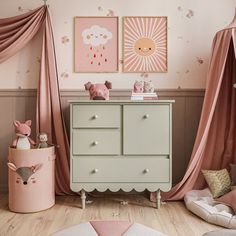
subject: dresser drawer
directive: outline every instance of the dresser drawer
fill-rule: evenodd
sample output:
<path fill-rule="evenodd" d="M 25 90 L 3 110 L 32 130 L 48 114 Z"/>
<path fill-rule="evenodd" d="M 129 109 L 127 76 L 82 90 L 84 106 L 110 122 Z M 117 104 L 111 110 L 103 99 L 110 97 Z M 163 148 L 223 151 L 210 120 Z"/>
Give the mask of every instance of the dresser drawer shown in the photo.
<path fill-rule="evenodd" d="M 118 129 L 76 129 L 72 131 L 72 151 L 73 155 L 119 155 L 120 153 L 120 130 Z"/>
<path fill-rule="evenodd" d="M 72 112 L 72 127 L 75 128 L 115 128 L 120 127 L 121 112 L 120 111 L 121 109 L 119 105 L 73 105 Z"/>
<path fill-rule="evenodd" d="M 123 136 L 123 146 L 124 144 L 123 153 L 126 155 L 166 155 L 170 154 L 170 109 L 169 105 L 124 105 L 123 119 L 124 129 Z"/>
<path fill-rule="evenodd" d="M 152 183 L 150 182 L 159 183 L 157 182 L 163 183 L 170 182 L 170 163 L 169 159 L 164 157 L 162 159 L 161 157 L 145 158 L 140 159 L 140 158 L 99 158 L 73 158 L 72 169 L 72 181 L 75 182 L 104 182 L 102 183 L 109 182 L 125 182 L 130 183 L 145 182 Z"/>

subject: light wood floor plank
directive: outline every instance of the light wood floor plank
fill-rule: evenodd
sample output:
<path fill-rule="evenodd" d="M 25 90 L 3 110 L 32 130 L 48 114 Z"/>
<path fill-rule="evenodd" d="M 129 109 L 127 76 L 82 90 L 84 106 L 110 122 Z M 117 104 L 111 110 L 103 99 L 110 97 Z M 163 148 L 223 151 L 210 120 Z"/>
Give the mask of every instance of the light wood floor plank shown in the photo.
<path fill-rule="evenodd" d="M 47 236 L 59 230 L 84 222 L 92 220 L 116 220 L 120 219 L 140 223 L 160 231 L 169 236 L 199 236 L 208 231 L 219 229 L 222 228 L 205 222 L 187 210 L 183 202 L 170 202 L 163 204 L 159 210 L 155 209 L 156 204 L 150 202 L 148 199 L 141 195 L 126 195 L 102 194 L 97 197 L 88 197 L 87 199 L 94 201 L 87 205 L 85 210 L 81 209 L 80 197 L 76 196 L 58 196 L 56 200 L 56 205 L 50 209 L 41 212 L 30 214 L 22 214 L 10 212 L 8 209 L 8 195 L 0 195 L 0 235 L 9 236 Z M 122 205 L 120 201 L 127 201 L 128 205 Z"/>

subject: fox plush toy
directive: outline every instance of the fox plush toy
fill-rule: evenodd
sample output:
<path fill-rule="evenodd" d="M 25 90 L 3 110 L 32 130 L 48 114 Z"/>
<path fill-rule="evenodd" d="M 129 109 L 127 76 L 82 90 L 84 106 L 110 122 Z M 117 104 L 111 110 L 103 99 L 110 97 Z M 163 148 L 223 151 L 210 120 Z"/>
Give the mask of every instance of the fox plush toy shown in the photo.
<path fill-rule="evenodd" d="M 33 145 L 37 144 L 29 137 L 31 133 L 31 129 L 30 127 L 32 122 L 30 121 L 32 120 L 28 120 L 23 123 L 20 122 L 16 120 L 13 122 L 15 129 L 15 131 L 17 138 L 13 141 L 12 146 L 13 147 L 17 149 L 29 149 L 31 148 L 31 144 Z"/>

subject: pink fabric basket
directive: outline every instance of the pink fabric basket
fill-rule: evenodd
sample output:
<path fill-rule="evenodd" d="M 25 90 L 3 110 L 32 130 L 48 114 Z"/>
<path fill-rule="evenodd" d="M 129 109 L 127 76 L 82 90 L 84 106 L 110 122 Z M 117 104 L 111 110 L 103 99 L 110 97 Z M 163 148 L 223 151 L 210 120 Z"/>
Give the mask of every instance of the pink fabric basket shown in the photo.
<path fill-rule="evenodd" d="M 55 176 L 54 172 L 55 166 L 55 149 L 53 145 L 51 147 L 39 149 L 19 150 L 20 149 L 9 148 L 8 166 L 9 166 L 8 172 L 9 194 L 9 207 L 11 211 L 15 212 L 26 213 L 35 212 L 47 209 L 51 207 L 55 204 Z"/>

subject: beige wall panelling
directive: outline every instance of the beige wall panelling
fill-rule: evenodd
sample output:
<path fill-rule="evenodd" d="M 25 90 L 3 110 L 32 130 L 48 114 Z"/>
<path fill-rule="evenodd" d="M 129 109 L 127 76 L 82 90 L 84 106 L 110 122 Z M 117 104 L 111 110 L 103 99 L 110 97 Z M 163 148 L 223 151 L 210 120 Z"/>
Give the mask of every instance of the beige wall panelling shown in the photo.
<path fill-rule="evenodd" d="M 185 172 L 186 168 L 185 161 L 183 164 L 182 160 L 185 160 L 185 138 L 183 137 L 183 133 L 185 130 L 185 97 L 175 97 L 175 102 L 173 105 L 173 120 L 172 127 L 173 133 L 172 135 L 173 139 L 172 150 L 173 154 L 172 165 L 172 172 L 173 184 L 174 184 L 180 181 L 183 176 L 184 171 Z"/>
<path fill-rule="evenodd" d="M 25 103 L 26 107 L 25 112 L 25 119 L 29 119 L 32 120 L 31 130 L 32 132 L 31 136 L 36 142 L 36 115 L 35 117 L 36 111 L 36 96 L 31 96 L 27 99 L 26 99 Z"/>
<path fill-rule="evenodd" d="M 13 98 L 9 97 L 4 97 L 0 96 L 0 108 L 1 112 L 0 121 L 0 131 L 1 129 L 0 136 L 0 190 L 1 192 L 5 192 L 7 187 L 7 166 L 8 146 L 12 141 L 13 136 L 12 133 L 12 122 L 11 122 L 13 114 L 13 105 L 12 107 L 13 102 Z"/>
<path fill-rule="evenodd" d="M 19 97 L 13 97 L 13 117 L 12 121 L 15 119 L 20 121 L 22 122 L 26 120 L 32 120 L 32 124 L 31 128 L 32 132 L 31 136 L 34 140 L 35 138 L 36 126 L 35 122 L 36 106 L 36 97 L 31 95 L 29 96 L 27 96 L 27 99 L 25 96 Z M 14 128 L 13 129 L 14 131 Z"/>
<path fill-rule="evenodd" d="M 186 100 L 185 111 L 186 109 L 185 126 L 185 138 L 186 142 L 184 150 L 185 150 L 185 166 L 188 164 L 192 151 L 194 143 L 196 136 L 197 131 L 200 119 L 201 112 L 203 103 L 203 97 L 197 96 L 193 97 L 187 97 Z"/>
<path fill-rule="evenodd" d="M 184 90 L 163 90 L 159 92 L 161 99 L 173 99 L 176 101 L 173 105 L 173 157 L 172 163 L 173 165 L 172 169 L 173 173 L 173 185 L 179 182 L 182 178 L 185 172 L 190 159 L 196 135 L 200 118 L 203 100 L 204 98 L 204 90 L 196 89 L 186 89 Z"/>
<path fill-rule="evenodd" d="M 180 90 L 159 90 L 158 92 L 160 99 L 171 99 L 175 100 L 173 107 L 173 184 L 174 184 L 181 180 L 185 172 L 191 153 L 198 125 L 204 94 L 204 90 L 197 90 L 193 89 L 191 90 L 184 89 Z M 0 191 L 2 192 L 7 190 L 7 168 L 6 164 L 7 150 L 8 145 L 11 143 L 13 138 L 15 137 L 12 122 L 15 119 L 23 120 L 30 119 L 33 121 L 32 128 L 32 137 L 35 138 L 35 122 L 36 100 L 36 90 L 27 89 L 25 90 L 0 90 L 0 108 L 3 115 L 0 116 L 1 133 L 0 134 L 0 174 L 1 172 L 0 181 Z M 81 99 L 88 99 L 88 92 L 81 90 L 63 90 L 61 93 L 63 114 L 65 119 L 67 132 L 69 132 L 69 105 L 68 100 Z M 112 90 L 110 94 L 111 99 L 124 100 L 130 98 L 131 90 Z"/>
<path fill-rule="evenodd" d="M 61 107 L 63 111 L 64 121 L 65 119 L 66 130 L 69 135 L 69 129 L 70 113 L 68 103 L 68 97 L 66 96 L 62 96 L 61 99 Z M 69 136 L 68 138 L 70 138 Z"/>

